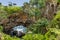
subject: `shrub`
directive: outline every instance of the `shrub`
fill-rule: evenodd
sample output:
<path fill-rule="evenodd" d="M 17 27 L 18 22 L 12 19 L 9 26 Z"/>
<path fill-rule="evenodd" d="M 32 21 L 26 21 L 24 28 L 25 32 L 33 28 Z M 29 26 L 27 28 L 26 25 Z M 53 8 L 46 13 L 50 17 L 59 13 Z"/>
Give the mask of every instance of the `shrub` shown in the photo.
<path fill-rule="evenodd" d="M 20 40 L 20 38 L 15 37 L 11 37 L 8 35 L 2 33 L 3 35 L 2 36 L 3 40 Z"/>
<path fill-rule="evenodd" d="M 45 35 L 45 39 L 48 40 L 56 40 L 57 34 L 55 32 L 51 32 L 50 29 Z"/>
<path fill-rule="evenodd" d="M 60 30 L 60 11 L 58 11 L 56 16 L 54 18 L 51 23 L 51 27 L 54 28 L 59 28 Z"/>
<path fill-rule="evenodd" d="M 24 36 L 23 37 L 24 40 L 58 40 L 56 38 L 57 36 L 58 35 L 53 32 L 49 31 L 44 35 L 40 34 L 28 34 Z"/>
<path fill-rule="evenodd" d="M 42 40 L 43 39 L 43 35 L 39 34 L 28 34 L 24 36 L 23 39 L 26 40 Z"/>
<path fill-rule="evenodd" d="M 30 30 L 34 33 L 38 33 L 45 34 L 46 31 L 47 33 L 47 29 L 46 28 L 48 24 L 48 20 L 43 18 L 41 19 L 40 19 L 34 23 L 35 24 L 30 25 Z"/>

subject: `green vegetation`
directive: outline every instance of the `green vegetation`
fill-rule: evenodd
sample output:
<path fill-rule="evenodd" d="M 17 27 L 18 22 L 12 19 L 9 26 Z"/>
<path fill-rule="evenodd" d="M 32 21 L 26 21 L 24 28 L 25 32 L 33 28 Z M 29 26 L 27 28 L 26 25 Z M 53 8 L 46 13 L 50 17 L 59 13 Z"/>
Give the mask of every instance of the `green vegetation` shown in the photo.
<path fill-rule="evenodd" d="M 1 36 L 2 40 L 20 40 L 20 38 L 14 37 L 10 37 L 10 36 L 3 33 L 2 34 L 2 38 Z"/>
<path fill-rule="evenodd" d="M 12 6 L 12 4 L 8 4 L 8 6 L 1 5 L 3 4 L 1 2 L 0 5 L 0 24 L 2 20 L 7 19 L 10 15 L 14 14 L 19 15 L 16 13 L 21 13 L 22 11 L 26 13 L 29 19 L 30 19 L 34 22 L 28 26 L 28 31 L 25 36 L 22 37 L 23 40 L 60 40 L 60 8 L 59 10 L 60 6 L 60 0 L 57 1 L 56 4 L 52 4 L 52 2 L 51 1 L 43 0 L 30 0 L 30 1 L 28 4 L 26 1 L 22 7 L 16 6 L 15 2 Z M 17 36 L 11 37 L 11 36 L 6 34 L 1 31 L 3 31 L 3 27 L 4 26 L 0 25 L 0 32 L 1 34 L 0 35 L 2 35 L 1 38 L 1 40 L 21 40 L 21 38 L 15 37 Z M 33 33 L 28 33 L 30 31 Z M 51 3 L 51 5 L 48 4 Z M 55 5 L 55 6 L 54 7 L 54 5 Z M 50 8 L 50 6 L 51 6 L 51 7 Z"/>
<path fill-rule="evenodd" d="M 2 32 L 3 31 L 3 27 L 1 25 L 0 27 L 0 32 Z"/>
<path fill-rule="evenodd" d="M 44 34 L 45 30 L 46 31 L 48 30 L 46 29 L 48 25 L 48 20 L 43 18 L 41 19 L 39 19 L 39 20 L 34 23 L 36 24 L 32 24 L 30 28 L 30 30 L 34 33 L 39 33 Z"/>

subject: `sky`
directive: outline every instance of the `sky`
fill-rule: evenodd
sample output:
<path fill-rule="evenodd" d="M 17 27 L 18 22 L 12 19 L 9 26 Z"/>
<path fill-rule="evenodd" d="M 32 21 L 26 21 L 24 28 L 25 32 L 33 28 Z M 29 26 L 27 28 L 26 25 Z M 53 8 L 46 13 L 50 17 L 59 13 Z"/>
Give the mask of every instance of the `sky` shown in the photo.
<path fill-rule="evenodd" d="M 29 2 L 29 0 L 0 0 L 0 3 L 1 1 L 2 5 L 6 5 L 4 6 L 8 5 L 9 2 L 16 3 L 18 7 L 19 6 L 23 6 L 24 1 L 25 2 Z"/>

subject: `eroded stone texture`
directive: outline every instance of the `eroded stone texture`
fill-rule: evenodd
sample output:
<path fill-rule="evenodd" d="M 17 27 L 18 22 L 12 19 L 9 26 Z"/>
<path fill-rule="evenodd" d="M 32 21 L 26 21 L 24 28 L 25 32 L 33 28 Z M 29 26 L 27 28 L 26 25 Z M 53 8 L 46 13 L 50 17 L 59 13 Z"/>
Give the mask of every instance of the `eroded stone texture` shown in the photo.
<path fill-rule="evenodd" d="M 22 25 L 26 27 L 33 22 L 29 19 L 29 18 L 27 14 L 23 12 L 18 12 L 20 13 L 15 13 L 10 15 L 7 19 L 3 19 L 0 24 L 3 26 L 3 32 L 7 33 L 8 34 L 9 34 L 13 27 L 17 26 L 22 24 Z"/>

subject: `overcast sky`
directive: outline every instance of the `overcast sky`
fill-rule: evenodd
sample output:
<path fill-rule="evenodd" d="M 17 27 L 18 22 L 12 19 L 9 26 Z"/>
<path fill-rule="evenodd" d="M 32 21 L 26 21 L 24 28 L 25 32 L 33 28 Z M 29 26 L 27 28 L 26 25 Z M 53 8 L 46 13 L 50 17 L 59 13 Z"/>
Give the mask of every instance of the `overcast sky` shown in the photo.
<path fill-rule="evenodd" d="M 19 6 L 22 6 L 24 2 L 29 2 L 29 0 L 0 0 L 0 2 L 4 5 L 8 5 L 9 2 L 16 3 L 18 7 Z"/>

